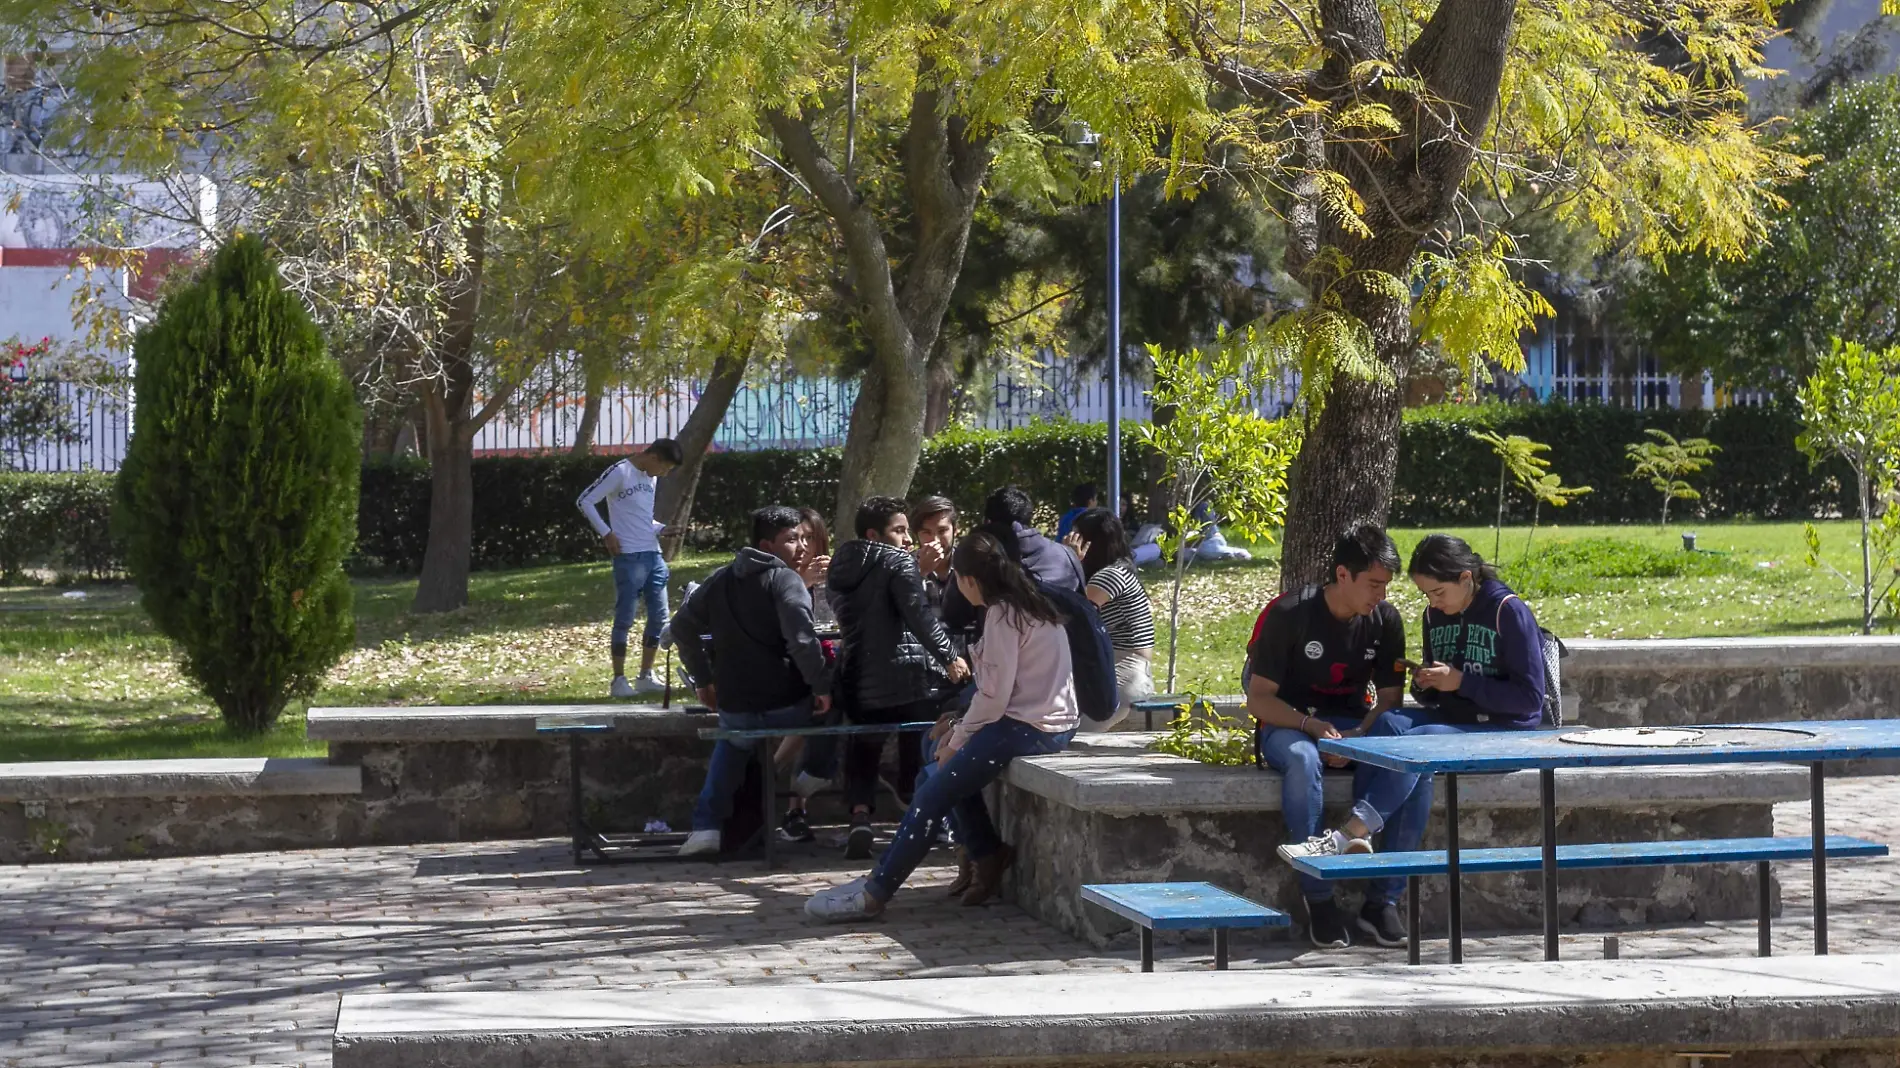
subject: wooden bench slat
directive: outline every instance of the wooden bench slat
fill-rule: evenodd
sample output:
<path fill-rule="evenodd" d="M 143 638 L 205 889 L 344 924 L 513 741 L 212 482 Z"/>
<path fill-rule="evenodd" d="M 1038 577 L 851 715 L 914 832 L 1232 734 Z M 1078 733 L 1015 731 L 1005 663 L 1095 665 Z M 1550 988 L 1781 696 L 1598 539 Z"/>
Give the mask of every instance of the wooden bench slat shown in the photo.
<path fill-rule="evenodd" d="M 1812 857 L 1811 837 L 1761 837 L 1676 841 L 1558 845 L 1557 862 L 1559 870 L 1685 864 L 1798 860 Z M 1324 880 L 1445 874 L 1448 866 L 1444 849 L 1305 858 L 1289 861 L 1299 871 Z M 1460 849 L 1460 873 L 1469 874 L 1540 870 L 1542 863 L 1541 846 Z M 1850 836 L 1828 836 L 1823 845 L 1827 858 L 1888 856 L 1888 846 Z"/>
<path fill-rule="evenodd" d="M 1292 918 L 1281 912 L 1204 882 L 1097 884 L 1082 886 L 1081 898 L 1149 930 L 1192 930 L 1289 926 Z"/>

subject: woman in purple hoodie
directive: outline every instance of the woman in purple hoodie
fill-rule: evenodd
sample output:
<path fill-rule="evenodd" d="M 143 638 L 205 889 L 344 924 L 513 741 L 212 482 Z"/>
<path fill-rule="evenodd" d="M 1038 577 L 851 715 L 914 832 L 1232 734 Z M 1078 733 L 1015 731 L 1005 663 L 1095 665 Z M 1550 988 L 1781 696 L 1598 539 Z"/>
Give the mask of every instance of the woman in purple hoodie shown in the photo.
<path fill-rule="evenodd" d="M 1426 537 L 1413 552 L 1407 573 L 1428 601 L 1424 616 L 1423 665 L 1414 671 L 1413 694 L 1419 705 L 1386 711 L 1365 734 L 1372 737 L 1536 729 L 1542 723 L 1546 685 L 1540 630 L 1530 608 L 1497 577 L 1497 572 L 1462 539 L 1444 533 Z M 1355 772 L 1353 815 L 1339 828 L 1279 850 L 1285 858 L 1374 851 L 1371 840 L 1402 807 L 1417 805 L 1416 812 L 1429 811 L 1432 776 L 1396 772 L 1361 764 Z M 1405 929 L 1395 904 L 1388 904 L 1378 916 L 1361 916 L 1360 927 L 1382 945 L 1404 945 Z M 1394 824 L 1383 845 L 1389 851 L 1418 849 L 1425 820 L 1417 819 Z M 1389 880 L 1392 885 L 1373 888 L 1395 903 L 1400 880 Z M 1405 841 L 1394 840 L 1403 824 Z"/>

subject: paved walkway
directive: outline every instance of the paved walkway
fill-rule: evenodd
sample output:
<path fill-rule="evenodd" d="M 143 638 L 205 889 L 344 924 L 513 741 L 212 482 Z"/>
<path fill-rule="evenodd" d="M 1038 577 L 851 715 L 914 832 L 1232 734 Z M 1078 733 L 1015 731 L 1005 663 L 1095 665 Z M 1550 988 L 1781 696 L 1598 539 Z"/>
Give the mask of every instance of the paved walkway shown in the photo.
<path fill-rule="evenodd" d="M 969 910 L 942 902 L 946 868 L 926 868 L 880 922 L 861 929 L 811 928 L 800 911 L 806 895 L 849 873 L 815 861 L 767 876 L 753 863 L 575 869 L 562 843 L 540 841 L 260 854 L 0 869 L 0 1067 L 106 1064 L 328 1066 L 330 1033 L 341 992 L 707 985 L 1135 968 L 1132 952 L 1103 954 L 1005 906 Z M 1900 951 L 1890 903 L 1900 896 L 1900 859 L 1837 865 L 1830 869 L 1830 936 L 1836 953 Z M 1756 945 L 1753 922 L 1621 931 L 1622 956 L 1751 955 Z M 1829 783 L 1829 830 L 1891 841 L 1900 779 L 1857 779 Z M 1805 865 L 1780 867 L 1786 911 L 1777 928 L 1777 953 L 1810 952 L 1811 883 Z M 1402 959 L 1402 949 L 1306 953 L 1289 942 L 1255 954 L 1239 946 L 1236 967 L 1332 966 Z M 1468 939 L 1470 957 L 1540 958 L 1541 937 L 1529 933 Z M 1802 803 L 1777 809 L 1778 833 L 1806 834 L 1809 809 Z M 1569 956 L 1600 953 L 1601 932 L 1565 939 Z M 1164 955 L 1161 968 L 1206 968 L 1207 957 Z"/>

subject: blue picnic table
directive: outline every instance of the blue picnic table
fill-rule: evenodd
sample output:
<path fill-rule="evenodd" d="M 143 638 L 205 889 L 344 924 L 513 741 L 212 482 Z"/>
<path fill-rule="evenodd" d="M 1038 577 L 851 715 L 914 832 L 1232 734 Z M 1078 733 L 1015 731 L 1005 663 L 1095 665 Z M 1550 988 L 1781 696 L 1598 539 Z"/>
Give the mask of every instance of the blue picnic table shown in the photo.
<path fill-rule="evenodd" d="M 1798 721 L 1632 730 L 1688 731 L 1698 738 L 1683 745 L 1589 744 L 1578 740 L 1589 728 L 1412 736 L 1328 739 L 1317 743 L 1322 752 L 1401 772 L 1443 775 L 1447 830 L 1446 848 L 1451 961 L 1463 960 L 1458 825 L 1458 777 L 1462 774 L 1493 774 L 1532 769 L 1539 772 L 1542 825 L 1542 887 L 1546 960 L 1558 957 L 1556 872 L 1557 864 L 1555 770 L 1561 768 L 1751 763 L 1798 763 L 1810 765 L 1812 859 L 1815 909 L 1815 954 L 1827 953 L 1826 842 L 1824 796 L 1824 763 L 1835 760 L 1900 757 L 1900 720 L 1854 721 Z M 1620 740 L 1639 743 L 1643 739 L 1625 733 Z"/>

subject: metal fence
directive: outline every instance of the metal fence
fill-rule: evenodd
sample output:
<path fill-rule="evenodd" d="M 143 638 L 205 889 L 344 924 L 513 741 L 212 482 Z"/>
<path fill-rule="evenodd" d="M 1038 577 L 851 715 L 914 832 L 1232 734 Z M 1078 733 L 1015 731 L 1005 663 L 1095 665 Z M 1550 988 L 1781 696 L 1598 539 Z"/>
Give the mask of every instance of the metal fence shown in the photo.
<path fill-rule="evenodd" d="M 714 448 L 738 451 L 842 445 L 858 390 L 854 382 L 799 376 L 748 382 L 737 392 L 714 438 Z M 1106 422 L 1110 401 L 1108 384 L 1102 370 L 1052 359 L 988 376 L 957 397 L 959 423 L 1001 431 L 1053 419 Z M 573 446 L 586 406 L 585 389 L 574 369 L 551 363 L 517 391 L 516 400 L 477 433 L 477 454 L 499 455 L 565 451 Z M 130 432 L 131 407 L 116 398 L 63 382 L 60 391 L 82 430 L 82 441 L 70 444 L 23 444 L 0 437 L 0 470 L 60 471 L 117 470 Z M 700 400 L 702 385 L 682 381 L 660 389 L 610 389 L 602 397 L 593 443 L 603 452 L 615 452 L 677 433 Z M 1144 420 L 1152 413 L 1145 381 L 1124 374 L 1118 403 L 1124 420 Z M 1255 402 L 1263 415 L 1278 415 L 1293 400 L 1298 382 L 1291 378 L 1268 388 Z M 1577 389 L 1571 400 L 1601 402 L 1601 394 Z M 1745 403 L 1755 398 L 1720 393 L 1718 403 Z M 1676 403 L 1678 387 L 1652 392 Z"/>

